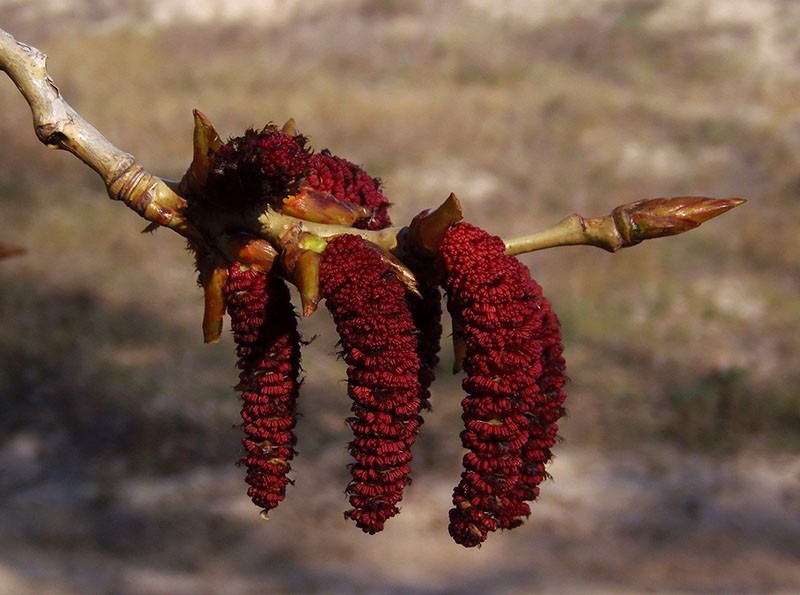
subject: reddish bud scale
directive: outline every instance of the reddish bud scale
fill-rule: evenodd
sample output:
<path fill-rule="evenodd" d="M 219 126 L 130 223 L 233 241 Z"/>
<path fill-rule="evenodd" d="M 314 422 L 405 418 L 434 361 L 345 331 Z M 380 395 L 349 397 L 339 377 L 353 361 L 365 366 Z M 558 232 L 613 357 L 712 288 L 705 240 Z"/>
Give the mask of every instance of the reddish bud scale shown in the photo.
<path fill-rule="evenodd" d="M 412 457 L 410 450 L 422 421 L 419 414 L 422 406 L 417 334 L 404 287 L 376 251 L 357 235 L 341 235 L 332 239 L 325 250 L 321 267 L 321 290 L 338 330 L 348 370 L 348 392 L 353 401 L 354 417 L 348 420 L 355 436 L 348 449 L 356 462 L 351 466 L 352 480 L 346 489 L 352 508 L 344 514 L 370 535 L 381 531 L 386 520 L 397 514 L 404 488 L 408 481 L 408 464 Z"/>
<path fill-rule="evenodd" d="M 222 207 L 234 209 L 253 204 L 268 202 L 277 206 L 287 196 L 294 193 L 306 170 L 309 157 L 305 139 L 302 135 L 288 136 L 271 125 L 258 132 L 249 128 L 243 136 L 232 138 L 211 154 L 211 168 L 208 178 L 208 199 Z"/>
<path fill-rule="evenodd" d="M 340 200 L 361 205 L 372 212 L 372 217 L 367 220 L 358 221 L 355 226 L 360 228 L 373 229 L 382 229 L 391 225 L 388 209 L 390 205 L 387 198 L 380 192 L 380 181 L 369 176 L 363 169 L 347 160 L 333 155 L 327 149 L 310 156 L 306 183 L 314 189 L 330 193 Z"/>
<path fill-rule="evenodd" d="M 468 394 L 462 402 L 465 428 L 461 435 L 463 445 L 468 451 L 463 460 L 465 469 L 461 481 L 454 491 L 449 530 L 455 541 L 467 547 L 479 545 L 492 530 L 518 526 L 531 512 L 526 501 L 536 499 L 557 430 L 556 420 L 562 415 L 564 370 L 557 319 L 526 267 L 513 257 L 506 255 L 504 242 L 469 224 L 459 223 L 448 230 L 441 248 L 449 311 L 462 323 L 467 350 L 463 366 L 467 376 L 462 385 Z"/>
<path fill-rule="evenodd" d="M 288 288 L 281 279 L 234 262 L 229 268 L 225 291 L 237 352 L 243 403 L 241 412 L 245 437 L 242 441 L 245 453 L 240 462 L 247 467 L 246 481 L 249 485 L 248 494 L 254 503 L 266 512 L 276 507 L 285 498 L 285 488 L 289 482 L 290 462 L 296 454 L 294 429 L 296 418 L 296 402 L 299 390 L 300 350 L 300 339 Z"/>

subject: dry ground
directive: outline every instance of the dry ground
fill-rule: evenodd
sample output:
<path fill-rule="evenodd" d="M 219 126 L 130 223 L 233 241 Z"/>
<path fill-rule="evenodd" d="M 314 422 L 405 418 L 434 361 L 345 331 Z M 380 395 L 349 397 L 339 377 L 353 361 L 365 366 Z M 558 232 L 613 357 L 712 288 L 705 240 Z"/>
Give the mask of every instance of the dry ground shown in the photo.
<path fill-rule="evenodd" d="M 165 232 L 141 236 L 142 221 L 106 199 L 97 179 L 70 156 L 46 151 L 33 139 L 27 107 L 11 84 L 0 82 L 0 241 L 27 246 L 28 255 L 0 263 L 0 593 L 443 593 L 614 592 L 797 592 L 800 588 L 800 395 L 798 291 L 800 287 L 800 144 L 799 7 L 791 1 L 673 0 L 398 2 L 382 0 L 293 2 L 248 20 L 205 7 L 190 18 L 181 2 L 161 2 L 157 20 L 150 1 L 0 2 L 0 26 L 50 54 L 50 70 L 69 102 L 101 130 L 157 174 L 179 178 L 190 157 L 191 107 L 203 109 L 225 135 L 293 116 L 316 148 L 329 147 L 384 179 L 397 224 L 456 191 L 471 221 L 508 237 L 546 225 L 573 211 L 595 216 L 637 198 L 690 194 L 745 196 L 748 204 L 690 234 L 610 255 L 585 247 L 523 256 L 555 305 L 563 324 L 571 384 L 563 444 L 534 514 L 525 527 L 492 538 L 480 551 L 463 551 L 446 536 L 446 513 L 459 470 L 459 378 L 449 377 L 447 354 L 415 456 L 415 478 L 400 514 L 381 536 L 365 537 L 343 520 L 348 407 L 331 324 L 324 312 L 302 325 L 306 337 L 320 335 L 307 349 L 295 486 L 266 525 L 243 495 L 242 472 L 231 465 L 239 453 L 232 344 L 228 337 L 214 348 L 200 345 L 200 298 L 182 242 Z"/>
<path fill-rule="evenodd" d="M 4 512 L 0 524 L 3 564 L 0 570 L 4 593 L 112 593 L 130 595 L 221 593 L 407 593 L 412 594 L 483 593 L 795 592 L 800 582 L 800 483 L 797 457 L 781 456 L 768 459 L 743 454 L 720 462 L 676 452 L 639 453 L 605 452 L 563 448 L 551 470 L 556 479 L 547 485 L 531 519 L 523 528 L 493 537 L 479 550 L 465 550 L 451 543 L 446 530 L 446 515 L 457 470 L 417 475 L 400 514 L 381 535 L 366 537 L 342 518 L 342 453 L 297 462 L 297 484 L 284 504 L 264 525 L 240 488 L 240 473 L 228 465 L 201 468 L 164 477 L 138 476 L 111 480 L 44 480 L 34 477 L 3 496 Z M 19 437 L 13 445 L 23 456 L 36 446 Z"/>

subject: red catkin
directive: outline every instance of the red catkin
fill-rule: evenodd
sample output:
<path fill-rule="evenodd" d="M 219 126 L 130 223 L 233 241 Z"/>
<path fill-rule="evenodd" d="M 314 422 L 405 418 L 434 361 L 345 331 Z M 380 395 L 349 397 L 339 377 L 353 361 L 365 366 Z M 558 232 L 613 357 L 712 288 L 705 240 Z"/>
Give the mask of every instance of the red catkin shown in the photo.
<path fill-rule="evenodd" d="M 331 154 L 327 149 L 313 154 L 307 147 L 307 139 L 301 135 L 287 135 L 272 124 L 259 131 L 249 129 L 241 136 L 231 138 L 211 154 L 211 166 L 204 198 L 222 208 L 237 209 L 265 202 L 279 209 L 283 199 L 297 192 L 302 184 L 331 194 L 340 200 L 361 205 L 373 213 L 371 217 L 356 224 L 358 228 L 381 229 L 392 225 L 388 212 L 390 204 L 382 193 L 380 180 L 372 177 L 360 167 L 345 159 Z"/>
<path fill-rule="evenodd" d="M 514 499 L 516 510 L 513 506 L 506 509 L 501 520 L 503 527 L 509 529 L 519 526 L 531 511 L 523 502 L 535 500 L 539 494 L 539 484 L 548 477 L 545 466 L 552 458 L 552 448 L 557 438 L 558 426 L 557 422 L 564 414 L 563 404 L 566 396 L 563 388 L 567 381 L 560 329 L 556 315 L 552 310 L 550 302 L 543 298 L 542 308 L 545 312 L 542 336 L 543 347 L 542 362 L 542 374 L 539 379 L 538 384 L 540 395 L 533 412 L 529 417 L 529 439 L 523 447 L 523 465 L 518 486 L 514 491 Z"/>
<path fill-rule="evenodd" d="M 352 508 L 344 514 L 364 531 L 373 534 L 382 530 L 385 522 L 399 511 L 398 506 L 409 478 L 410 449 L 416 438 L 422 419 L 419 414 L 422 406 L 421 367 L 418 351 L 418 335 L 407 299 L 405 287 L 389 269 L 378 253 L 356 235 L 341 235 L 332 239 L 325 250 L 320 272 L 321 290 L 340 335 L 344 359 L 347 364 L 348 388 L 354 415 L 349 421 L 354 437 L 348 449 L 355 461 L 351 467 L 352 479 L 346 489 Z"/>
<path fill-rule="evenodd" d="M 208 180 L 207 198 L 219 206 L 233 209 L 264 202 L 280 205 L 282 199 L 295 192 L 307 169 L 309 154 L 306 148 L 306 139 L 302 135 L 292 136 L 285 134 L 271 124 L 260 131 L 248 129 L 243 136 L 232 138 L 211 155 L 211 167 Z"/>
<path fill-rule="evenodd" d="M 372 217 L 367 220 L 358 222 L 356 227 L 371 229 L 382 229 L 391 225 L 388 209 L 390 205 L 387 198 L 380 191 L 380 180 L 371 177 L 360 167 L 343 158 L 332 155 L 327 149 L 312 155 L 309 160 L 306 183 L 314 189 L 330 193 L 340 200 L 361 205 L 372 212 Z"/>
<path fill-rule="evenodd" d="M 431 283 L 421 282 L 419 288 L 421 298 L 411 298 L 411 305 L 413 320 L 418 332 L 418 354 L 420 361 L 420 368 L 419 379 L 421 390 L 422 407 L 430 411 L 430 387 L 435 377 L 435 370 L 439 360 L 440 339 L 442 331 L 441 318 L 442 313 L 440 289 Z"/>
<path fill-rule="evenodd" d="M 295 313 L 290 300 L 289 290 L 283 280 L 237 263 L 229 266 L 227 283 L 224 291 L 237 350 L 242 406 L 242 425 L 245 435 L 242 441 L 245 453 L 239 462 L 247 468 L 246 481 L 249 485 L 248 494 L 254 503 L 266 513 L 277 506 L 284 498 L 291 468 L 290 462 L 296 454 L 294 428 L 296 420 L 296 402 L 299 390 L 300 354 L 300 341 Z"/>
<path fill-rule="evenodd" d="M 468 376 L 462 384 L 467 393 L 462 403 L 465 428 L 461 435 L 463 446 L 468 450 L 463 461 L 465 470 L 454 492 L 449 531 L 456 542 L 467 547 L 479 546 L 491 531 L 516 527 L 531 513 L 527 502 L 538 497 L 538 485 L 546 476 L 544 469 L 550 458 L 557 431 L 556 421 L 563 415 L 564 360 L 561 354 L 561 338 L 556 317 L 527 268 L 514 257 L 506 255 L 503 241 L 467 223 L 459 223 L 449 230 L 441 246 L 442 263 L 449 310 L 463 327 L 466 350 L 463 366 Z"/>

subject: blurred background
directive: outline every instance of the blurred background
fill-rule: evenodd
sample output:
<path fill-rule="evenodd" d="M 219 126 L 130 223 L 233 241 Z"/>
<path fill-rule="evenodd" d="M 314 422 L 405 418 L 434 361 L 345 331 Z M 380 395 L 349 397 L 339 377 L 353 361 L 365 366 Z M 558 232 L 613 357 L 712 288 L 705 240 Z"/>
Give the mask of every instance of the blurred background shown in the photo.
<path fill-rule="evenodd" d="M 456 192 L 468 220 L 506 238 L 545 227 L 573 212 L 600 217 L 619 204 L 647 197 L 694 195 L 746 197 L 748 203 L 688 234 L 646 243 L 614 255 L 589 247 L 563 248 L 522 256 L 561 317 L 569 376 L 568 409 L 549 480 L 524 527 L 491 537 L 480 550 L 464 550 L 447 536 L 447 513 L 460 470 L 460 377 L 449 374 L 452 360 L 447 341 L 403 507 L 382 534 L 368 537 L 344 520 L 349 404 L 333 326 L 324 309 L 301 323 L 305 338 L 317 337 L 304 351 L 296 483 L 266 524 L 245 494 L 244 471 L 233 466 L 240 453 L 234 348 L 227 333 L 219 345 L 202 345 L 202 297 L 181 238 L 166 231 L 142 236 L 143 219 L 108 199 L 98 177 L 67 153 L 46 150 L 34 137 L 27 105 L 7 77 L 0 78 L 0 242 L 26 246 L 27 255 L 0 261 L 0 594 L 366 593 L 693 592 L 792 592 L 800 589 L 800 277 L 800 70 L 800 4 L 787 0 L 467 0 L 463 2 L 371 0 L 137 0 L 0 1 L 0 27 L 49 55 L 49 71 L 65 97 L 87 120 L 156 175 L 179 179 L 191 159 L 192 107 L 204 111 L 224 137 L 293 117 L 315 149 L 329 148 L 383 179 L 397 225 Z"/>

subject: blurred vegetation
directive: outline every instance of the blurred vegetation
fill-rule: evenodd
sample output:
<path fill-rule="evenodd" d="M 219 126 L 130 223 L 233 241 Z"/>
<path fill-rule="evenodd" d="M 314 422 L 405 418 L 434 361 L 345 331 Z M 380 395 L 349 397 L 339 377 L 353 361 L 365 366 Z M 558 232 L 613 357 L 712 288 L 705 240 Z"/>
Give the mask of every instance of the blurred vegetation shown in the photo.
<path fill-rule="evenodd" d="M 462 200 L 467 218 L 499 235 L 515 236 L 550 224 L 574 211 L 591 217 L 638 198 L 691 194 L 746 197 L 749 203 L 685 236 L 653 242 L 613 255 L 589 248 L 567 248 L 523 256 L 562 318 L 571 384 L 563 435 L 569 443 L 615 447 L 664 442 L 706 451 L 800 448 L 800 375 L 795 364 L 800 348 L 798 293 L 800 266 L 800 117 L 795 105 L 800 83 L 795 73 L 767 68 L 756 59 L 758 36 L 745 25 L 688 21 L 668 29 L 653 24 L 661 2 L 621 2 L 601 19 L 570 18 L 538 23 L 439 4 L 371 1 L 313 15 L 284 27 L 99 27 L 9 20 L 2 24 L 19 39 L 48 52 L 50 72 L 68 101 L 103 133 L 156 174 L 178 179 L 190 160 L 191 108 L 202 109 L 225 135 L 293 117 L 316 149 L 328 147 L 383 178 L 398 224 L 455 192 Z M 229 337 L 215 347 L 200 344 L 201 296 L 181 240 L 165 231 L 141 236 L 142 220 L 106 198 L 99 180 L 71 156 L 43 150 L 33 136 L 26 105 L 11 84 L 0 84 L 0 241 L 26 246 L 28 253 L 0 263 L 0 435 L 35 432 L 54 452 L 148 472 L 187 468 L 195 461 L 235 460 L 238 449 L 234 356 Z M 305 350 L 300 449 L 305 455 L 346 444 L 344 370 L 332 356 L 336 332 L 323 312 L 302 324 L 306 336 L 321 335 Z M 446 354 L 417 457 L 427 465 L 458 465 L 459 380 L 451 378 Z"/>

